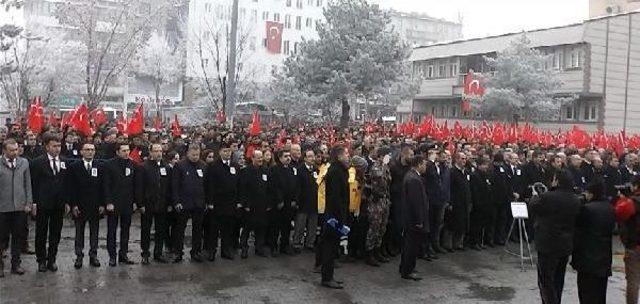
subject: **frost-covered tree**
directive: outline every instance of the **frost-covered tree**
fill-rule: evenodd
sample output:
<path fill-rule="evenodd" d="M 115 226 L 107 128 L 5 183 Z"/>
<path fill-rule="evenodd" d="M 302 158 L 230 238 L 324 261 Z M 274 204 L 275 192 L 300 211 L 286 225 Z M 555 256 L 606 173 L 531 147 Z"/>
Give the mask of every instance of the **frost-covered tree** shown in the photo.
<path fill-rule="evenodd" d="M 181 78 L 183 71 L 183 63 L 182 50 L 178 47 L 171 47 L 165 37 L 155 32 L 139 52 L 138 56 L 134 62 L 133 69 L 137 75 L 148 78 L 151 82 L 154 88 L 154 92 L 155 102 L 159 104 L 166 85 L 174 83 Z"/>
<path fill-rule="evenodd" d="M 340 123 L 344 126 L 349 122 L 349 101 L 358 98 L 376 98 L 380 93 L 391 88 L 408 73 L 408 67 L 405 63 L 411 50 L 401 39 L 391 26 L 389 15 L 365 0 L 337 0 L 331 2 L 324 12 L 325 22 L 320 23 L 317 28 L 319 40 L 302 41 L 300 52 L 286 59 L 284 75 L 292 78 L 301 91 L 318 99 L 320 108 L 331 109 L 337 103 L 341 109 Z"/>
<path fill-rule="evenodd" d="M 566 99 L 554 97 L 554 91 L 562 86 L 562 82 L 556 78 L 556 72 L 551 69 L 545 69 L 545 63 L 548 57 L 539 50 L 532 48 L 530 40 L 524 34 L 517 39 L 513 40 L 507 48 L 497 54 L 496 58 L 485 57 L 487 64 L 494 69 L 493 75 L 488 77 L 486 93 L 481 101 L 475 100 L 473 104 L 480 110 L 484 117 L 505 120 L 510 120 L 518 117 L 526 121 L 533 121 L 551 117 L 559 112 L 560 108 Z"/>

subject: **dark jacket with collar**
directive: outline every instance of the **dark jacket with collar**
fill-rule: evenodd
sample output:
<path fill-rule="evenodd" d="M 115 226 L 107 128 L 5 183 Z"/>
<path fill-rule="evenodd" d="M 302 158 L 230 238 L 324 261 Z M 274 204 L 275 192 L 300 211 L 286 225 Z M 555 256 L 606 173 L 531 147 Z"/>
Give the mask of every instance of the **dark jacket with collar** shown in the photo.
<path fill-rule="evenodd" d="M 204 174 L 206 167 L 205 163 L 200 161 L 194 163 L 186 159 L 185 159 L 175 164 L 177 165 L 173 168 L 172 179 L 172 198 L 173 205 L 181 204 L 184 210 L 191 210 L 204 209 L 205 205 Z"/>
<path fill-rule="evenodd" d="M 77 161 L 69 165 L 69 169 L 67 175 L 67 186 L 71 207 L 78 207 L 83 218 L 94 218 L 99 216 L 99 207 L 104 206 L 104 192 L 103 183 L 105 176 L 104 168 L 102 162 L 94 159 L 91 163 L 91 170 L 88 171 L 83 160 Z"/>
<path fill-rule="evenodd" d="M 114 205 L 116 213 L 129 214 L 133 213 L 133 203 L 142 204 L 144 192 L 143 183 L 143 175 L 139 166 L 129 159 L 123 159 L 116 157 L 106 162 L 104 167 L 105 171 L 104 185 L 105 205 L 112 204 Z"/>
<path fill-rule="evenodd" d="M 430 206 L 442 206 L 446 203 L 443 195 L 441 169 L 439 173 L 436 163 L 428 161 L 426 171 L 423 177 L 426 192 L 428 196 Z"/>
<path fill-rule="evenodd" d="M 235 214 L 236 205 L 239 201 L 238 194 L 238 183 L 240 172 L 240 168 L 236 165 L 238 164 L 230 163 L 230 167 L 221 160 L 217 160 L 207 166 L 205 177 L 205 181 L 207 204 L 210 204 L 214 206 L 214 213 L 221 215 L 230 216 Z"/>
<path fill-rule="evenodd" d="M 559 188 L 542 194 L 540 196 L 533 198 L 530 204 L 530 210 L 535 220 L 534 226 L 535 232 L 535 242 L 537 251 L 546 255 L 563 256 L 567 256 L 572 253 L 575 227 L 576 222 L 581 206 L 579 199 L 572 190 Z"/>
<path fill-rule="evenodd" d="M 271 168 L 271 177 L 273 182 L 275 198 L 275 203 L 284 203 L 284 208 L 287 209 L 291 208 L 291 202 L 297 202 L 300 188 L 298 184 L 299 180 L 298 174 L 299 174 L 297 167 L 289 166 L 285 167 L 283 164 L 279 164 Z"/>
<path fill-rule="evenodd" d="M 143 162 L 144 198 L 141 205 L 145 207 L 145 212 L 162 213 L 168 212 L 166 211 L 171 202 L 171 194 L 172 170 L 164 160 L 161 160 L 159 165 L 157 161 L 147 160 Z"/>
<path fill-rule="evenodd" d="M 468 228 L 468 219 L 469 213 L 472 203 L 472 195 L 470 185 L 470 173 L 466 170 L 463 171 L 455 166 L 451 170 L 451 201 L 452 211 L 448 222 L 449 226 L 453 231 L 462 232 L 466 232 Z"/>
<path fill-rule="evenodd" d="M 579 272 L 592 274 L 599 277 L 606 277 L 611 276 L 612 254 L 612 238 L 615 221 L 615 212 L 613 206 L 606 200 L 590 202 L 582 206 L 577 220 L 574 241 L 574 247 L 571 265 Z"/>
<path fill-rule="evenodd" d="M 325 219 L 335 218 L 339 223 L 346 224 L 349 205 L 350 196 L 348 180 L 348 169 L 343 166 L 341 163 L 331 163 L 325 178 L 326 183 L 325 194 L 326 192 L 325 212 Z"/>
<path fill-rule="evenodd" d="M 65 185 L 65 180 L 68 170 L 68 162 L 64 157 L 60 156 L 58 158 L 60 162 L 57 174 L 54 174 L 48 154 L 44 154 L 32 161 L 30 165 L 34 204 L 35 202 L 38 208 L 47 210 L 64 208 L 65 203 L 69 203 Z"/>
<path fill-rule="evenodd" d="M 403 181 L 401 194 L 402 200 L 402 208 L 403 228 L 409 230 L 417 231 L 425 233 L 429 232 L 429 203 L 425 189 L 423 179 L 416 171 L 410 170 L 405 176 Z M 423 228 L 417 228 L 416 225 L 421 225 Z"/>
<path fill-rule="evenodd" d="M 238 183 L 238 193 L 239 201 L 244 208 L 249 208 L 248 217 L 249 224 L 263 226 L 268 224 L 267 209 L 273 208 L 273 194 L 269 170 L 263 166 L 258 167 L 251 164 L 240 171 Z"/>
<path fill-rule="evenodd" d="M 298 203 L 299 205 L 299 212 L 309 214 L 314 214 L 318 212 L 318 185 L 316 181 L 317 176 L 318 172 L 317 168 L 313 167 L 309 170 L 305 164 L 301 164 L 298 168 L 299 186 L 300 186 L 299 199 Z"/>

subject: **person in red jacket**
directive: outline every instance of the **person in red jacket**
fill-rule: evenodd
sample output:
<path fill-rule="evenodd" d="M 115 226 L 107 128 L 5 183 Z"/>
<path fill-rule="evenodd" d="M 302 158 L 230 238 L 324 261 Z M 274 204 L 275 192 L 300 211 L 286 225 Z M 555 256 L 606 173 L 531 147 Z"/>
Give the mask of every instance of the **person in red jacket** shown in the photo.
<path fill-rule="evenodd" d="M 615 208 L 616 218 L 620 225 L 620 236 L 625 248 L 625 254 L 624 258 L 626 279 L 627 281 L 626 296 L 627 304 L 638 304 L 638 293 L 640 285 L 640 176 L 633 176 L 631 183 L 632 194 L 630 198 L 621 198 L 616 204 Z"/>

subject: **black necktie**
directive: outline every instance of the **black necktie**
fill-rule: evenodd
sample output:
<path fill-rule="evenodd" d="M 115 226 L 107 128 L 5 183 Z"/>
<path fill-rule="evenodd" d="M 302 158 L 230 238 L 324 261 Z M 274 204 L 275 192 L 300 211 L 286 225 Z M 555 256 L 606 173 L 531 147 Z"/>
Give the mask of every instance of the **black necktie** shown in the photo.
<path fill-rule="evenodd" d="M 87 162 L 86 165 L 86 169 L 89 174 L 91 171 L 91 167 L 92 167 L 90 162 Z"/>
<path fill-rule="evenodd" d="M 54 171 L 54 175 L 57 175 L 59 171 L 59 169 L 55 158 L 53 159 L 52 160 Z"/>

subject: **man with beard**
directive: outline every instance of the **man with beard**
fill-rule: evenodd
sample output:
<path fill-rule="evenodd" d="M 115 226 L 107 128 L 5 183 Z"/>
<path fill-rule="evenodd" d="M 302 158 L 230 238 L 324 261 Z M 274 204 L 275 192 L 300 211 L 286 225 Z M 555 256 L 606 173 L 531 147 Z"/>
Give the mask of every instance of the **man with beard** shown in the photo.
<path fill-rule="evenodd" d="M 314 250 L 316 236 L 316 232 L 318 220 L 318 205 L 317 201 L 318 191 L 318 185 L 316 182 L 318 175 L 318 171 L 315 164 L 316 160 L 315 154 L 313 150 L 309 149 L 304 152 L 304 164 L 301 164 L 298 168 L 300 190 L 299 201 L 299 208 L 296 215 L 293 240 L 295 253 L 300 253 L 303 247 L 309 250 Z M 306 235 L 304 243 L 303 238 L 306 229 Z"/>
<path fill-rule="evenodd" d="M 297 204 L 299 191 L 298 182 L 298 168 L 291 166 L 291 155 L 289 151 L 285 150 L 279 150 L 276 154 L 279 163 L 271 169 L 271 175 L 274 188 L 275 202 L 275 207 L 271 212 L 269 239 L 269 243 L 272 255 L 276 256 L 280 253 L 288 254 L 292 253 L 289 242 L 291 231 L 291 222 L 298 208 Z"/>

